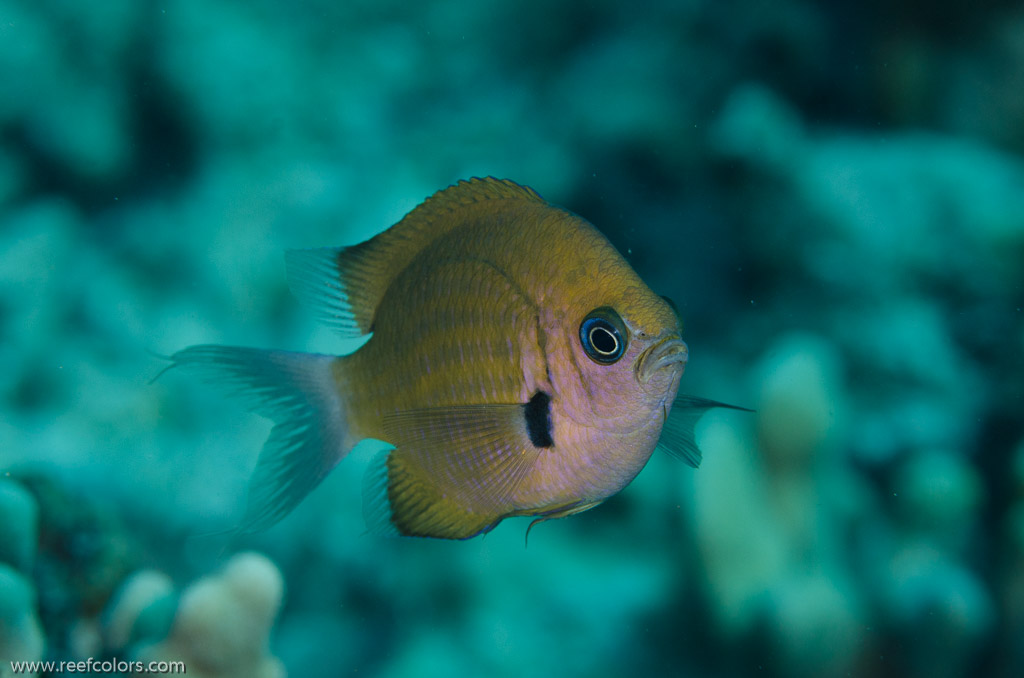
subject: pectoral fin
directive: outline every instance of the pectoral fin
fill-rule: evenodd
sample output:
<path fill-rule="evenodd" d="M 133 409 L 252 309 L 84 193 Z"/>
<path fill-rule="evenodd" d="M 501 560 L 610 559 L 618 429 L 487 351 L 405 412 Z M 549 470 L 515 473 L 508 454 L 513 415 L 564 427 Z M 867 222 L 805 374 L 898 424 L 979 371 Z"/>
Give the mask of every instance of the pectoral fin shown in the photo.
<path fill-rule="evenodd" d="M 726 408 L 750 412 L 754 411 L 748 409 L 694 396 L 681 395 L 676 398 L 663 425 L 661 436 L 658 442 L 658 448 L 696 468 L 701 464 L 702 454 L 695 440 L 695 427 L 700 418 L 711 408 Z"/>
<path fill-rule="evenodd" d="M 529 473 L 541 451 L 530 439 L 523 404 L 497 404 L 427 408 L 398 412 L 384 418 L 385 437 L 396 448 L 380 458 L 370 470 L 365 491 L 364 512 L 372 531 L 456 539 L 467 538 L 488 530 L 512 511 L 515 492 Z"/>

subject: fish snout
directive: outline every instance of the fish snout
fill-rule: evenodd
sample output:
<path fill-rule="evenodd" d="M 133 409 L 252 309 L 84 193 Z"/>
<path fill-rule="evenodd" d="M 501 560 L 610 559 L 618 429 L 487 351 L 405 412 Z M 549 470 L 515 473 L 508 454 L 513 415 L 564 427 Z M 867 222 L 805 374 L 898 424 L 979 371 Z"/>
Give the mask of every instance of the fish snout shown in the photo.
<path fill-rule="evenodd" d="M 682 373 L 688 360 L 688 348 L 685 342 L 675 334 L 654 344 L 643 353 L 637 365 L 637 375 L 640 383 L 647 384 L 654 375 L 669 367 L 679 365 L 679 372 Z"/>

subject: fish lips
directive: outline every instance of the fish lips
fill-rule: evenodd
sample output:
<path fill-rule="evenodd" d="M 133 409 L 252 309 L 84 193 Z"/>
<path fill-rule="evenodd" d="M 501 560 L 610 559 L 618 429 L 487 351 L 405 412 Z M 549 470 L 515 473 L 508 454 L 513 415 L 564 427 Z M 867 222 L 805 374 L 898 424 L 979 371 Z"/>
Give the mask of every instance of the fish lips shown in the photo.
<path fill-rule="evenodd" d="M 688 358 L 688 348 L 685 342 L 677 336 L 670 336 L 657 342 L 643 352 L 637 363 L 636 370 L 638 381 L 646 386 L 654 376 L 669 368 L 674 368 L 677 364 L 679 375 L 684 371 Z"/>

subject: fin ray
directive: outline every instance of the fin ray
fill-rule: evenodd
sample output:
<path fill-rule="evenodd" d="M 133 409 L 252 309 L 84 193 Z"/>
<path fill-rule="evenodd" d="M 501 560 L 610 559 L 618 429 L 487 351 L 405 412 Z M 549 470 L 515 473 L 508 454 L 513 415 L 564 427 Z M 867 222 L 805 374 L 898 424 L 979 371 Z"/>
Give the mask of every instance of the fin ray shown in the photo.
<path fill-rule="evenodd" d="M 355 338 L 366 333 L 357 318 L 349 296 L 354 293 L 347 288 L 339 262 L 339 257 L 345 248 L 339 247 L 290 250 L 285 253 L 288 282 L 293 295 L 321 321 L 344 336 Z"/>
<path fill-rule="evenodd" d="M 364 485 L 364 515 L 372 532 L 452 538 L 468 538 L 489 530 L 511 511 L 515 492 L 529 473 L 541 450 L 531 444 L 527 434 L 523 406 L 519 404 L 497 404 L 442 407 L 408 410 L 384 416 L 385 436 L 396 448 L 375 460 L 368 471 Z"/>
<path fill-rule="evenodd" d="M 411 211 L 397 224 L 368 240 L 353 246 L 289 251 L 286 256 L 289 285 L 296 297 L 322 321 L 346 337 L 359 337 L 372 331 L 377 308 L 393 281 L 428 244 L 452 230 L 489 214 L 496 201 L 514 201 L 544 205 L 548 204 L 533 190 L 510 181 L 486 177 L 463 181 L 435 193 Z"/>
<path fill-rule="evenodd" d="M 748 409 L 694 396 L 678 395 L 663 425 L 657 447 L 695 468 L 699 467 L 702 460 L 702 454 L 695 440 L 695 428 L 698 421 L 709 409 L 724 408 L 752 412 Z"/>
<path fill-rule="evenodd" d="M 382 450 L 375 454 L 366 468 L 363 481 L 363 515 L 369 533 L 379 536 L 402 536 L 392 519 L 390 506 L 388 498 L 388 478 L 387 459 L 392 450 Z"/>
<path fill-rule="evenodd" d="M 268 528 L 290 513 L 323 479 L 348 452 L 353 444 L 348 438 L 343 409 L 330 370 L 334 356 L 211 345 L 197 345 L 172 354 L 172 365 L 194 373 L 207 383 L 221 386 L 244 403 L 249 410 L 271 419 L 275 424 L 260 453 L 249 487 L 246 511 L 238 530 L 242 532 L 253 532 Z"/>
<path fill-rule="evenodd" d="M 436 483 L 461 501 L 489 511 L 506 509 L 516 490 L 536 460 L 540 451 L 529 440 L 522 404 L 484 404 L 416 409 L 390 414 L 384 418 L 384 429 L 387 435 L 404 454 L 415 454 L 416 465 L 423 469 Z"/>

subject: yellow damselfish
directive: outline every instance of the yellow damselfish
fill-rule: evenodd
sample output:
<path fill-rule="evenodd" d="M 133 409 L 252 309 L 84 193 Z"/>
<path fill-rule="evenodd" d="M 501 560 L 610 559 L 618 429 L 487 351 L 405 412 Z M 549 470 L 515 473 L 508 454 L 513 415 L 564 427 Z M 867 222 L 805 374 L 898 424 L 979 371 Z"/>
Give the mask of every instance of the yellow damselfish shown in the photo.
<path fill-rule="evenodd" d="M 546 202 L 533 190 L 506 180 L 473 178 L 437 192 L 390 229 L 356 246 L 290 251 L 286 259 L 291 289 L 325 321 L 349 338 L 373 334 L 357 351 L 343 357 L 207 345 L 191 347 L 172 355 L 173 365 L 192 369 L 246 397 L 252 409 L 276 423 L 259 457 L 241 530 L 265 529 L 287 515 L 361 439 L 378 439 L 394 445 L 370 463 L 364 490 L 364 513 L 372 531 L 461 540 L 486 532 L 510 516 L 564 517 L 596 506 L 629 484 L 659 445 L 696 467 L 701 457 L 692 435 L 696 419 L 709 408 L 732 406 L 676 393 L 688 356 L 678 315 L 668 301 L 652 292 L 602 234 L 580 217 Z"/>

